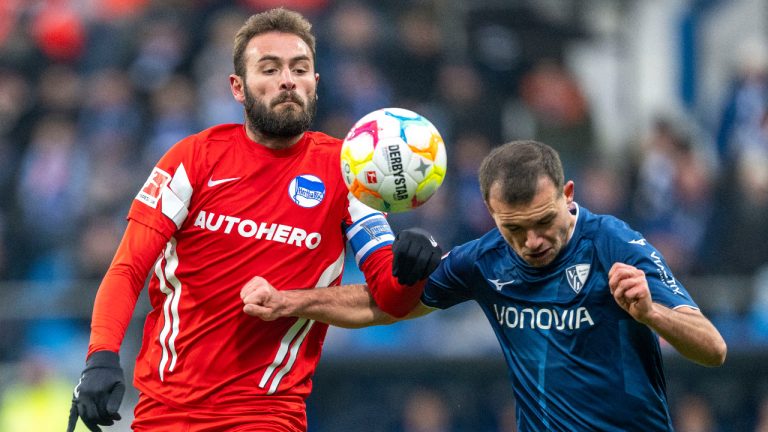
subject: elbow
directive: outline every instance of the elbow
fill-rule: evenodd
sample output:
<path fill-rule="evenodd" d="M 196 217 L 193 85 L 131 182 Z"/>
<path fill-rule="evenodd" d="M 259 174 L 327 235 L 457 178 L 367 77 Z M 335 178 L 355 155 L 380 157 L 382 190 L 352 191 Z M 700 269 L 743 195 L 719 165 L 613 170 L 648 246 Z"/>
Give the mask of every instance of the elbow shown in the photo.
<path fill-rule="evenodd" d="M 376 312 L 373 317 L 365 320 L 352 323 L 348 323 L 342 327 L 350 329 L 357 329 L 369 327 L 373 326 L 386 325 L 392 324 L 399 321 L 401 319 L 379 310 L 377 314 Z"/>
<path fill-rule="evenodd" d="M 714 361 L 710 366 L 715 367 L 723 365 L 726 359 L 727 355 L 727 346 L 724 340 L 723 341 L 722 337 L 717 345 L 716 353 L 715 351 Z"/>
<path fill-rule="evenodd" d="M 384 298 L 380 297 L 380 298 L 374 300 L 380 310 L 385 313 L 381 315 L 389 315 L 386 317 L 376 316 L 377 324 L 389 324 L 404 318 L 416 307 L 419 302 L 419 297 L 415 297 L 410 299 L 404 298 Z M 386 322 L 377 322 L 380 320 L 384 320 Z"/>
<path fill-rule="evenodd" d="M 713 348 L 711 352 L 706 359 L 702 359 L 699 363 L 703 366 L 708 367 L 718 367 L 723 365 L 726 359 L 727 355 L 727 346 L 725 342 L 721 337 L 717 342 L 713 343 Z"/>

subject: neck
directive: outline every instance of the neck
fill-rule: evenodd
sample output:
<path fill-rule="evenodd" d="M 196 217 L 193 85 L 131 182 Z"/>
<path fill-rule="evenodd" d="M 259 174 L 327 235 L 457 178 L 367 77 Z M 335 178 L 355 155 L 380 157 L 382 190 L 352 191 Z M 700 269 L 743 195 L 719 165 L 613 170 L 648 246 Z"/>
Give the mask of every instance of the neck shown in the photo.
<path fill-rule="evenodd" d="M 253 130 L 246 124 L 245 128 L 247 136 L 253 141 L 258 144 L 271 149 L 276 150 L 288 148 L 295 144 L 303 137 L 303 133 L 289 137 L 281 137 L 263 133 L 257 130 Z"/>
<path fill-rule="evenodd" d="M 570 203 L 569 208 L 570 222 L 566 239 L 566 244 L 569 242 L 573 234 L 578 217 L 578 208 L 574 203 Z M 573 212 L 570 211 L 573 210 Z"/>

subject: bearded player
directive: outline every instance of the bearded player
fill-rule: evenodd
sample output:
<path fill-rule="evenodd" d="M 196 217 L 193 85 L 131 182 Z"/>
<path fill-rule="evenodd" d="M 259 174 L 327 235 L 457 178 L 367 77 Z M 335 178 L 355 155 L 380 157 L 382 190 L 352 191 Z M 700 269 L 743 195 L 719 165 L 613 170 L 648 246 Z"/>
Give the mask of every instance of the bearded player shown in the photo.
<path fill-rule="evenodd" d="M 160 159 L 131 205 L 125 234 L 95 298 L 86 366 L 74 394 L 69 427 L 73 431 L 78 415 L 92 431 L 121 419 L 118 410 L 125 388 L 118 352 L 147 274 L 152 274 L 148 289 L 152 309 L 146 318 L 142 346 L 136 361 L 134 383 L 140 394 L 132 426 L 135 431 L 179 430 L 306 431 L 305 401 L 312 387 L 311 377 L 319 360 L 328 325 L 302 318 L 285 318 L 269 322 L 244 314 L 240 288 L 255 275 L 265 276 L 278 290 L 339 285 L 348 241 L 379 308 L 395 316 L 403 316 L 418 303 L 426 276 L 439 264 L 440 251 L 423 231 L 405 230 L 396 239 L 383 215 L 359 203 L 347 192 L 339 168 L 340 140 L 308 129 L 315 114 L 319 75 L 315 71 L 315 42 L 310 23 L 297 13 L 279 8 L 251 16 L 234 38 L 234 73 L 228 77 L 234 98 L 244 105 L 245 124 L 221 124 L 181 140 Z"/>

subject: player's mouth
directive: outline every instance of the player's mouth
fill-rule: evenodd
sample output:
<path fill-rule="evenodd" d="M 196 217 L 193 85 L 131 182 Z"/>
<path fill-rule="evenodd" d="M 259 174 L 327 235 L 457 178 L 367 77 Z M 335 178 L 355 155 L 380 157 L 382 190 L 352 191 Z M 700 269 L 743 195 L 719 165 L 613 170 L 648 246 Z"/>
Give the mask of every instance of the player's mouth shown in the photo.
<path fill-rule="evenodd" d="M 275 100 L 272 105 L 274 107 L 278 105 L 291 103 L 303 108 L 303 103 L 297 96 L 290 93 L 284 93 Z"/>
<path fill-rule="evenodd" d="M 530 252 L 526 253 L 526 256 L 530 262 L 539 262 L 544 259 L 550 254 L 552 248 L 548 248 L 541 251 L 535 252 Z"/>

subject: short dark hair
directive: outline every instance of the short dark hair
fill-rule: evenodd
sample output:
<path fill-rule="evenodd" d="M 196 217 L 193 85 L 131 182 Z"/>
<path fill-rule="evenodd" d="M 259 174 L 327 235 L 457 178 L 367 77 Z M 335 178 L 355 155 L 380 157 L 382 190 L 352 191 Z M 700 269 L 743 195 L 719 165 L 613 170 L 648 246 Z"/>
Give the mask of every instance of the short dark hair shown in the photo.
<path fill-rule="evenodd" d="M 244 77 L 246 71 L 244 53 L 248 42 L 255 36 L 273 31 L 293 34 L 301 38 L 310 48 L 314 61 L 316 48 L 315 37 L 311 31 L 312 24 L 297 12 L 281 8 L 272 9 L 253 15 L 247 19 L 245 23 L 238 31 L 235 37 L 233 55 L 235 74 Z"/>
<path fill-rule="evenodd" d="M 558 192 L 563 192 L 564 176 L 561 160 L 556 150 L 549 146 L 540 142 L 529 140 L 507 142 L 491 151 L 484 159 L 479 169 L 479 180 L 481 192 L 486 203 L 488 204 L 490 189 L 496 182 L 501 186 L 502 198 L 506 204 L 523 204 L 528 203 L 535 197 L 540 177 L 544 175 L 551 179 Z"/>

